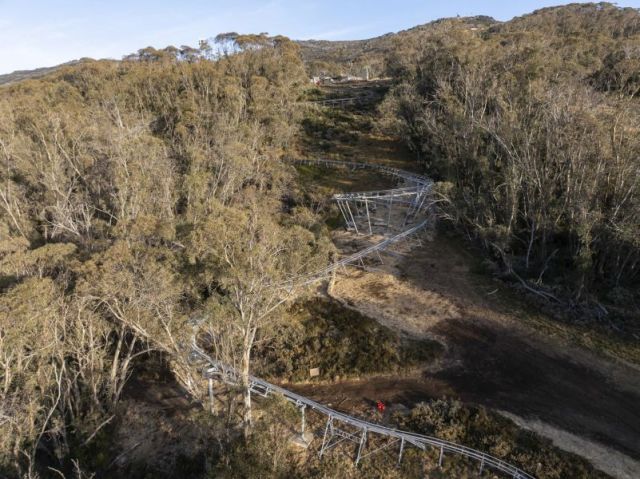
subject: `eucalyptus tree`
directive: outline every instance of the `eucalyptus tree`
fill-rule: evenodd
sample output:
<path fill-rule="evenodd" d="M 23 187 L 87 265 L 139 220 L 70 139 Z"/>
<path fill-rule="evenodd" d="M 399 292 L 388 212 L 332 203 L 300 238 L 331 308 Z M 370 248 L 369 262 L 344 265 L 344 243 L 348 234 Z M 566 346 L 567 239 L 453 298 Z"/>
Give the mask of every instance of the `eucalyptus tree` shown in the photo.
<path fill-rule="evenodd" d="M 300 292 L 299 277 L 325 266 L 332 247 L 326 238 L 317 236 L 301 226 L 280 224 L 274 214 L 269 214 L 268 201 L 264 199 L 260 201 L 252 201 L 244 211 L 221 206 L 218 212 L 193 233 L 188 244 L 192 263 L 198 264 L 203 272 L 203 281 L 210 286 L 211 296 L 207 303 L 208 321 L 203 325 L 220 359 L 237 367 L 241 374 L 244 407 L 243 416 L 246 434 L 251 423 L 251 400 L 249 380 L 252 350 L 258 338 L 269 334 L 271 328 L 279 319 L 280 306 L 292 299 Z"/>

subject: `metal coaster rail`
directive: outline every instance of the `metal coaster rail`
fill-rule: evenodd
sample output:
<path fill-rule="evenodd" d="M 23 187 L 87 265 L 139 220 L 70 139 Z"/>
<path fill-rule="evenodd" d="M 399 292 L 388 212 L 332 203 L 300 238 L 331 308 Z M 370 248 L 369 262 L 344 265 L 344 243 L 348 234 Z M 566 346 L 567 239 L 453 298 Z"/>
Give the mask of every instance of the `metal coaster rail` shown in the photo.
<path fill-rule="evenodd" d="M 363 169 L 374 170 L 410 183 L 414 183 L 414 186 L 377 191 L 336 194 L 331 198 L 339 205 L 351 201 L 360 201 L 377 200 L 388 201 L 393 205 L 407 207 L 409 212 L 422 208 L 425 198 L 430 194 L 433 183 L 430 179 L 399 169 L 380 165 L 357 162 L 346 162 L 322 159 L 289 160 L 293 165 L 311 165 L 332 168 L 346 168 L 354 170 Z M 338 269 L 360 262 L 365 258 L 385 250 L 390 246 L 418 233 L 432 223 L 427 218 L 417 224 L 364 249 L 343 258 L 318 271 L 291 279 L 276 286 L 286 289 L 290 289 L 311 284 L 326 277 Z M 355 223 L 350 209 L 340 208 L 347 226 Z M 413 196 L 414 200 L 409 203 L 404 203 L 396 199 Z"/>
<path fill-rule="evenodd" d="M 335 271 L 346 266 L 354 264 L 376 252 L 382 251 L 389 246 L 417 233 L 429 224 L 429 220 L 424 220 L 423 222 L 399 234 L 389 238 L 343 258 L 321 270 L 313 272 L 308 275 L 304 275 L 278 285 L 277 286 L 284 289 L 290 289 L 309 285 L 327 277 Z"/>
<path fill-rule="evenodd" d="M 320 270 L 273 286 L 279 288 L 291 290 L 314 283 L 325 278 L 340 268 L 362 262 L 364 258 L 380 252 L 399 242 L 419 233 L 432 223 L 428 215 L 411 227 L 407 227 L 407 223 L 414 220 L 418 214 L 431 207 L 426 200 L 431 194 L 433 182 L 426 177 L 388 166 L 356 162 L 346 162 L 322 159 L 307 160 L 290 160 L 293 165 L 311 165 L 329 168 L 365 169 L 378 171 L 404 182 L 407 186 L 385 190 L 337 194 L 332 197 L 338 205 L 348 228 L 355 230 L 356 234 L 361 234 L 357 226 L 356 217 L 367 220 L 370 236 L 372 232 L 369 204 L 380 204 L 388 208 L 387 230 L 391 231 L 391 209 L 396 206 L 407 210 L 403 219 L 400 233 L 389 235 L 379 242 L 343 258 Z M 304 434 L 306 409 L 312 410 L 327 418 L 320 455 L 344 441 L 351 441 L 358 446 L 355 459 L 356 465 L 366 456 L 398 444 L 398 464 L 400 464 L 406 447 L 411 446 L 424 451 L 431 447 L 439 451 L 439 465 L 441 465 L 445 454 L 456 454 L 479 462 L 479 474 L 487 467 L 516 479 L 535 479 L 533 476 L 502 460 L 480 451 L 437 438 L 391 428 L 359 419 L 332 409 L 319 403 L 256 377 L 250 376 L 250 392 L 265 397 L 278 393 L 299 408 L 302 414 L 302 433 Z M 203 376 L 209 380 L 209 393 L 213 402 L 211 380 L 216 379 L 235 386 L 240 383 L 240 373 L 230 366 L 213 359 L 198 346 L 194 336 L 191 357 L 204 364 Z M 389 438 L 391 442 L 366 453 L 369 434 Z M 366 216 L 353 213 L 350 203 L 357 209 L 359 204 L 364 204 Z M 344 431 L 345 426 L 352 428 L 355 432 Z"/>
<path fill-rule="evenodd" d="M 305 409 L 312 410 L 327 418 L 320 455 L 338 443 L 333 441 L 338 437 L 340 442 L 346 439 L 355 442 L 359 445 L 355 461 L 357 465 L 362 458 L 377 451 L 399 443 L 398 456 L 398 465 L 402 460 L 406 446 L 412 446 L 424 451 L 428 448 L 439 450 L 439 464 L 440 466 L 446 453 L 462 456 L 480 462 L 479 473 L 488 468 L 504 473 L 515 479 L 536 479 L 518 468 L 500 459 L 480 451 L 437 438 L 391 428 L 353 417 L 330 408 L 310 399 L 251 375 L 249 381 L 251 392 L 263 397 L 278 394 L 297 406 L 303 414 L 302 425 L 302 434 L 304 434 L 305 423 L 304 414 Z M 194 339 L 192 347 L 193 360 L 202 361 L 208 365 L 203 372 L 204 377 L 210 380 L 216 379 L 232 385 L 240 384 L 240 373 L 233 368 L 214 360 L 199 347 Z M 367 454 L 365 452 L 367 437 L 370 433 L 396 440 Z M 353 427 L 357 430 L 357 434 L 338 429 L 336 423 Z"/>

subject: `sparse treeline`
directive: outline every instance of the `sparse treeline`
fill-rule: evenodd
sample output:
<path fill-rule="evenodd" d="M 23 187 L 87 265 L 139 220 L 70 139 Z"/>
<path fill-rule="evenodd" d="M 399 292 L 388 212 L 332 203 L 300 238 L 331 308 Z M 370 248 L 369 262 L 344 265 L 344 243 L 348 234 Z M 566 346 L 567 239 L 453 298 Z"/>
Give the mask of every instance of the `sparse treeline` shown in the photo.
<path fill-rule="evenodd" d="M 74 448 L 87 446 L 112 419 L 135 359 L 151 350 L 166 353 L 175 374 L 185 386 L 198 393 L 192 368 L 185 362 L 192 329 L 188 324 L 193 312 L 206 310 L 201 328 L 216 333 L 219 349 L 248 372 L 251 348 L 261 325 L 283 298 L 267 286 L 325 261 L 329 243 L 300 225 L 299 215 L 308 227 L 312 213 L 286 212 L 281 200 L 289 179 L 289 169 L 279 159 L 295 131 L 299 109 L 295 104 L 306 79 L 295 45 L 286 39 L 258 36 L 238 41 L 232 55 L 220 56 L 220 60 L 136 57 L 123 62 L 94 62 L 63 69 L 46 79 L 24 82 L 0 91 L 0 475 L 36 475 L 40 463 L 68 472 Z"/>
<path fill-rule="evenodd" d="M 569 296 L 575 301 L 596 300 L 631 308 L 637 296 L 640 273 L 640 93 L 640 12 L 604 4 L 590 4 L 548 9 L 509 22 L 482 29 L 470 29 L 463 19 L 442 21 L 412 38 L 404 38 L 389 59 L 389 69 L 398 81 L 384 107 L 387 121 L 407 140 L 429 173 L 439 180 L 443 211 L 472 237 L 478 239 L 509 274 L 528 288 L 548 298 Z"/>

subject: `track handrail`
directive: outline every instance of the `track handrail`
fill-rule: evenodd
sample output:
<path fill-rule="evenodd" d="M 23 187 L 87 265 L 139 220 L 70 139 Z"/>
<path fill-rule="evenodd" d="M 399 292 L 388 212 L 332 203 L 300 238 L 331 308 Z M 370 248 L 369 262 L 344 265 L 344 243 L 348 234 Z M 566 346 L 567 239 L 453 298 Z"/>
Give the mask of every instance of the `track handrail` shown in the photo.
<path fill-rule="evenodd" d="M 390 245 L 398 242 L 409 236 L 418 232 L 424 228 L 429 224 L 429 220 L 425 220 L 417 225 L 394 236 L 387 238 L 382 241 L 341 259 L 322 269 L 311 273 L 307 275 L 300 276 L 293 280 L 283 282 L 279 286 L 282 288 L 292 288 L 305 286 L 313 283 L 329 275 L 340 268 L 355 263 L 377 251 L 381 251 L 385 249 Z"/>

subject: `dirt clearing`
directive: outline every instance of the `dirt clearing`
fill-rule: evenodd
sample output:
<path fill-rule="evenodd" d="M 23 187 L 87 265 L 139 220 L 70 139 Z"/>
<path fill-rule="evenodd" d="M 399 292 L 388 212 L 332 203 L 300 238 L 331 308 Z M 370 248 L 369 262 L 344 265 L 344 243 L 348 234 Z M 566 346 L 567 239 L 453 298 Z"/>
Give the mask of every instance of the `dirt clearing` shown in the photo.
<path fill-rule="evenodd" d="M 563 434 L 584 440 L 594 446 L 588 450 L 566 446 L 592 460 L 614 477 L 628 477 L 633 468 L 640 478 L 640 373 L 634 368 L 608 361 L 588 351 L 542 335 L 506 310 L 496 291 L 505 286 L 491 279 L 479 284 L 470 270 L 472 259 L 442 234 L 438 234 L 418 249 L 383 258 L 386 263 L 368 271 L 350 271 L 338 277 L 332 292 L 335 297 L 405 335 L 436 338 L 446 346 L 446 356 L 439 366 L 414 377 L 398 378 L 380 377 L 354 382 L 297 388 L 302 392 L 324 401 L 332 402 L 341 409 L 367 411 L 377 399 L 409 407 L 420 401 L 447 396 L 512 414 L 531 424 L 544 424 L 547 432 L 553 430 L 558 438 Z M 615 450 L 617 459 L 604 462 L 602 454 L 588 453 L 597 450 Z"/>

